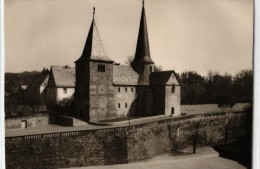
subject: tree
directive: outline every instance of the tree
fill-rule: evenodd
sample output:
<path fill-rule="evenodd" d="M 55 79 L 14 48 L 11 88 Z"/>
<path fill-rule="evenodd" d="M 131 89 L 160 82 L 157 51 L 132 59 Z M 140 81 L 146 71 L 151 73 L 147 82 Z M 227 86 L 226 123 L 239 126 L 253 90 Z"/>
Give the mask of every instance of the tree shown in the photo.
<path fill-rule="evenodd" d="M 125 62 L 126 65 L 131 66 L 131 62 L 133 61 L 134 57 L 135 56 L 128 56 L 126 61 Z"/>
<path fill-rule="evenodd" d="M 195 123 L 195 131 L 192 136 L 193 144 L 193 154 L 196 154 L 197 141 L 199 136 L 199 128 L 200 122 L 196 122 L 198 123 Z"/>
<path fill-rule="evenodd" d="M 182 104 L 197 104 L 205 102 L 205 100 L 203 97 L 205 89 L 205 81 L 204 77 L 200 76 L 196 71 L 188 71 L 190 72 L 186 72 L 182 73 L 180 77 L 181 81 L 181 92 Z"/>
<path fill-rule="evenodd" d="M 233 85 L 233 92 L 236 102 L 248 102 L 252 103 L 253 93 L 253 75 L 252 70 L 242 70 L 242 71 L 235 75 Z"/>
<path fill-rule="evenodd" d="M 232 77 L 231 75 L 227 73 L 223 75 L 221 75 L 217 72 L 208 72 L 208 76 L 206 80 L 206 90 L 205 92 L 208 98 L 210 98 L 209 103 L 216 103 L 220 105 L 221 106 L 229 105 L 233 105 L 234 103 L 233 104 L 232 85 Z"/>
<path fill-rule="evenodd" d="M 227 144 L 228 142 L 228 138 L 231 133 L 230 128 L 229 120 L 227 119 L 224 126 L 224 133 L 225 135 L 224 139 L 224 143 Z"/>

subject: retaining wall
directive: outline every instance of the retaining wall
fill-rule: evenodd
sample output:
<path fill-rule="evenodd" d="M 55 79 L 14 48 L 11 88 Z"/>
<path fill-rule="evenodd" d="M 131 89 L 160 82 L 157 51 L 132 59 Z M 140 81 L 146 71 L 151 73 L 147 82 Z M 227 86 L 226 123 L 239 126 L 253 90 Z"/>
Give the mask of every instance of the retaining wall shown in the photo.
<path fill-rule="evenodd" d="M 21 123 L 23 120 L 27 121 L 27 127 L 31 127 L 42 126 L 47 125 L 49 122 L 49 115 L 47 114 L 37 114 L 33 116 L 18 117 L 14 118 L 5 119 L 5 128 L 6 130 L 10 129 L 21 128 Z"/>
<path fill-rule="evenodd" d="M 12 137 L 6 138 L 6 162 L 7 168 L 48 168 L 71 167 L 76 167 L 96 165 L 118 164 L 147 159 L 160 154 L 170 152 L 174 154 L 179 152 L 186 147 L 192 145 L 192 138 L 197 129 L 198 135 L 198 144 L 211 145 L 224 143 L 226 136 L 228 141 L 235 140 L 245 134 L 246 117 L 246 113 L 242 112 L 235 113 L 213 113 L 198 115 L 193 115 L 176 117 L 155 121 L 148 123 L 144 123 L 128 127 L 114 127 L 103 129 L 79 131 L 66 132 L 42 134 L 28 136 Z M 226 131 L 225 128 L 228 128 L 228 136 L 225 135 Z M 196 129 L 196 123 L 198 127 Z"/>
<path fill-rule="evenodd" d="M 181 113 L 184 113 L 188 115 L 195 114 L 213 113 L 220 112 L 230 112 L 245 111 L 243 110 L 252 104 L 248 103 L 237 103 L 232 106 L 233 107 L 227 106 L 218 106 L 218 104 L 206 104 L 188 105 L 181 105 Z"/>

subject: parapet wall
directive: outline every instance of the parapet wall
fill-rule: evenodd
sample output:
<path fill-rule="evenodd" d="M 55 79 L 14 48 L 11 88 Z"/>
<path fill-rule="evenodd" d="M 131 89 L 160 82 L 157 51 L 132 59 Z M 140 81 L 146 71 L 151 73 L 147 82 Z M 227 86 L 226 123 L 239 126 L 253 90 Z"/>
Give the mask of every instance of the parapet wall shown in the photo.
<path fill-rule="evenodd" d="M 237 112 L 235 113 L 212 113 L 206 114 L 175 117 L 165 119 L 136 125 L 128 127 L 115 127 L 93 130 L 77 131 L 53 133 L 33 135 L 29 136 L 11 137 L 6 137 L 6 162 L 7 168 L 43 168 L 76 167 L 95 165 L 120 164 L 147 159 L 160 154 L 169 152 L 174 153 L 181 151 L 185 147 L 192 145 L 192 139 L 193 135 L 197 130 L 198 136 L 198 144 L 209 145 L 219 144 L 237 139 L 245 134 L 246 116 L 246 112 Z"/>

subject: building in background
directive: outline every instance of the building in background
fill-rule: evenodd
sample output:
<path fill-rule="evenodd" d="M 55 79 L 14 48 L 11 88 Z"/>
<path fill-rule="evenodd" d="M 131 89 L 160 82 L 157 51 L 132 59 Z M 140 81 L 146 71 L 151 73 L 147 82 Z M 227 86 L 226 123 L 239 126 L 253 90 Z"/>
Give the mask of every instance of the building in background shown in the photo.
<path fill-rule="evenodd" d="M 75 68 L 67 66 L 51 66 L 49 75 L 49 79 L 48 83 L 47 90 L 46 98 L 49 106 L 53 106 L 67 104 L 69 101 L 69 103 L 73 101 L 73 97 L 75 88 Z"/>

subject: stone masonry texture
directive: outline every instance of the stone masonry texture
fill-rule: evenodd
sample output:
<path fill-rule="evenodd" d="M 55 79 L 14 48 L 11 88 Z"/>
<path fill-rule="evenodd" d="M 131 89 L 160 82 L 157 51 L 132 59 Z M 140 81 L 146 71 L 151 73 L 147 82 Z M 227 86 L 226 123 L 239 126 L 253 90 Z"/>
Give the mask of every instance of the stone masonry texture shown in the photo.
<path fill-rule="evenodd" d="M 18 168 L 48 168 L 71 167 L 78 167 L 96 165 L 121 164 L 150 158 L 163 153 L 178 153 L 184 148 L 192 145 L 192 139 L 193 135 L 197 130 L 198 136 L 198 145 L 209 145 L 222 144 L 226 140 L 230 142 L 242 137 L 245 133 L 246 117 L 246 113 L 239 112 L 237 113 L 227 113 L 209 114 L 190 116 L 182 116 L 178 118 L 174 118 L 139 124 L 131 127 L 109 128 L 96 130 L 76 131 L 74 132 L 47 134 L 36 136 L 27 136 L 6 138 L 6 163 L 7 169 Z M 227 129 L 229 135 L 225 134 Z"/>

